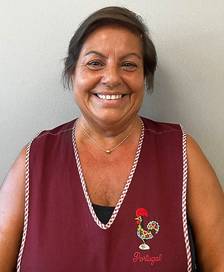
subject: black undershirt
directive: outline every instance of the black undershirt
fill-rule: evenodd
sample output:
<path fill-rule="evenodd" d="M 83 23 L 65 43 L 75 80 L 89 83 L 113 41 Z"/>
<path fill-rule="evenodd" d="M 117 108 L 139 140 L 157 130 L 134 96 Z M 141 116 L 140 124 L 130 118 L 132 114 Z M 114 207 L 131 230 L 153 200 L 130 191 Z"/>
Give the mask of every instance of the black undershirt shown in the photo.
<path fill-rule="evenodd" d="M 114 210 L 114 207 L 103 206 L 95 204 L 92 204 L 94 210 L 98 218 L 103 224 L 107 224 Z"/>

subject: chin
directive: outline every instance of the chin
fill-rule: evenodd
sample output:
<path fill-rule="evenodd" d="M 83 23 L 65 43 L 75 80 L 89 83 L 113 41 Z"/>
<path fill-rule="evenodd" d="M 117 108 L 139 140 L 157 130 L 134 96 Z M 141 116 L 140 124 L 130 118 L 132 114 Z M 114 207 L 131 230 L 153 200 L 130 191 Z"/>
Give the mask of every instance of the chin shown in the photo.
<path fill-rule="evenodd" d="M 114 118 L 108 117 L 103 117 L 101 118 L 97 117 L 96 122 L 102 126 L 111 126 L 115 125 L 121 121 L 121 117 Z"/>

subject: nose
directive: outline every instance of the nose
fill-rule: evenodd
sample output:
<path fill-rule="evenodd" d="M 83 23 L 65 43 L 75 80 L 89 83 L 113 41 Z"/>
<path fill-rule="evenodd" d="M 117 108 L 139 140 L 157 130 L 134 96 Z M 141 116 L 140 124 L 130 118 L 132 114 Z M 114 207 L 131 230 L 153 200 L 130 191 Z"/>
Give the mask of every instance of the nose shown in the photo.
<path fill-rule="evenodd" d="M 119 67 L 116 67 L 118 66 L 111 64 L 113 65 L 108 65 L 104 71 L 102 79 L 102 84 L 109 89 L 111 89 L 111 90 L 121 85 L 122 80 L 121 79 L 120 74 Z"/>

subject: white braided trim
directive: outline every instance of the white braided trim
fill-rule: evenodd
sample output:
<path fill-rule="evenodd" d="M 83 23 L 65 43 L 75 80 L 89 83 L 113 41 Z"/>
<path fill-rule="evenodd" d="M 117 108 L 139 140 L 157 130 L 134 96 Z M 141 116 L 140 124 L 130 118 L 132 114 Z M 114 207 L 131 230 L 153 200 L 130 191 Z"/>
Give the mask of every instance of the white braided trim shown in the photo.
<path fill-rule="evenodd" d="M 182 213 L 183 227 L 185 243 L 186 248 L 187 266 L 187 272 L 191 272 L 192 270 L 191 247 L 190 249 L 190 246 L 188 233 L 187 216 L 186 200 L 187 192 L 187 174 L 188 170 L 187 159 L 187 153 L 186 148 L 187 138 L 186 134 L 182 128 L 183 137 L 182 141 L 183 147 L 183 179 L 182 198 Z"/>
<path fill-rule="evenodd" d="M 25 196 L 24 221 L 23 232 L 22 239 L 18 256 L 17 261 L 17 267 L 16 271 L 19 272 L 20 272 L 22 256 L 23 254 L 25 244 L 27 232 L 28 223 L 29 209 L 29 159 L 30 149 L 32 141 L 31 141 L 26 148 L 25 168 Z"/>
<path fill-rule="evenodd" d="M 98 218 L 93 208 L 87 189 L 86 184 L 83 173 L 79 156 L 76 142 L 75 133 L 76 121 L 74 124 L 72 134 L 72 138 L 74 153 L 78 170 L 82 187 L 83 189 L 84 195 L 88 205 L 91 214 L 95 222 L 100 228 L 105 230 L 110 228 L 116 217 L 126 195 L 132 180 L 134 173 L 136 169 L 141 150 L 142 145 L 144 137 L 144 124 L 142 120 L 141 119 L 142 130 L 141 128 L 141 133 L 138 144 L 136 152 L 134 161 L 127 180 L 122 192 L 110 219 L 109 220 L 107 224 L 103 224 Z"/>

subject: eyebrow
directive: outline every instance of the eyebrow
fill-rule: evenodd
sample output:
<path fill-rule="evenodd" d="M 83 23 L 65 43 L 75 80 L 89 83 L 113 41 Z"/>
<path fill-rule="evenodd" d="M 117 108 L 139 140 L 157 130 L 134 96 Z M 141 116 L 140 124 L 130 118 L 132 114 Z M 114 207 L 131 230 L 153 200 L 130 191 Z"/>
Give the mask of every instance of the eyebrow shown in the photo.
<path fill-rule="evenodd" d="M 93 50 L 89 51 L 83 56 L 87 56 L 91 54 L 95 54 L 100 56 L 104 58 L 107 58 L 105 55 L 97 51 Z M 130 52 L 132 53 L 129 53 L 123 57 L 122 58 L 122 59 L 130 56 L 135 56 L 140 59 L 142 59 L 142 57 L 138 54 L 134 52 Z"/>

